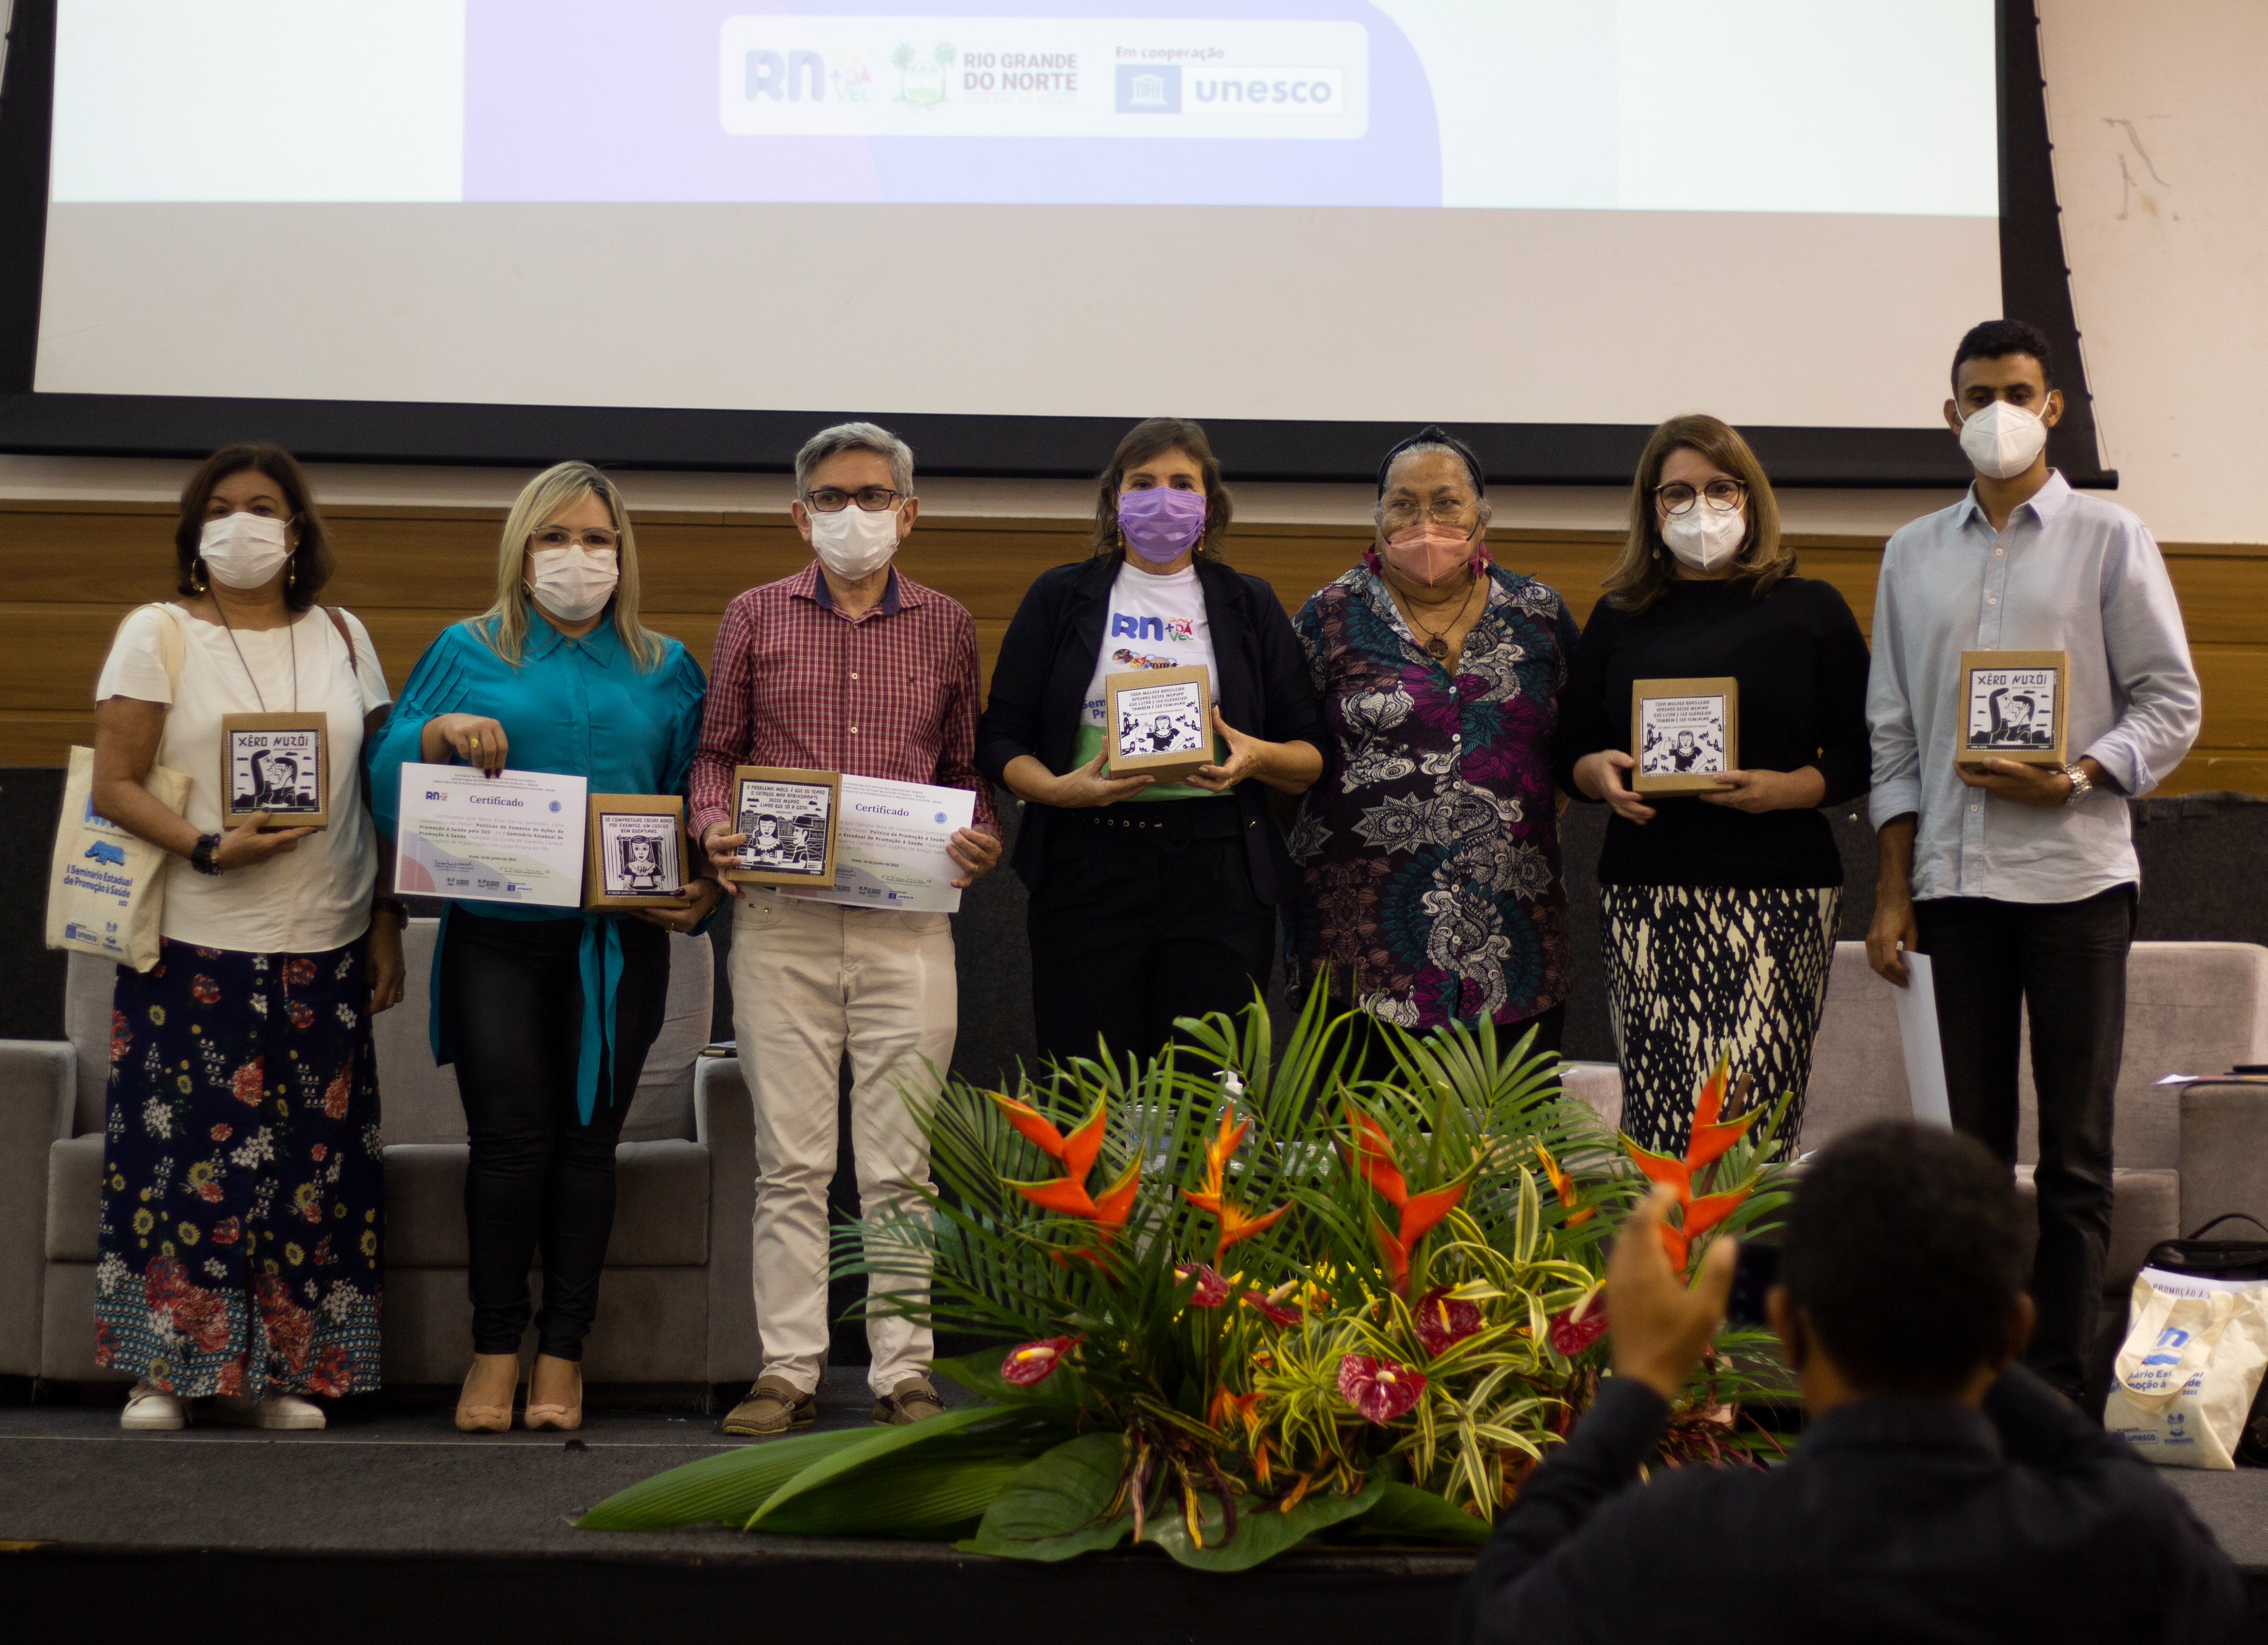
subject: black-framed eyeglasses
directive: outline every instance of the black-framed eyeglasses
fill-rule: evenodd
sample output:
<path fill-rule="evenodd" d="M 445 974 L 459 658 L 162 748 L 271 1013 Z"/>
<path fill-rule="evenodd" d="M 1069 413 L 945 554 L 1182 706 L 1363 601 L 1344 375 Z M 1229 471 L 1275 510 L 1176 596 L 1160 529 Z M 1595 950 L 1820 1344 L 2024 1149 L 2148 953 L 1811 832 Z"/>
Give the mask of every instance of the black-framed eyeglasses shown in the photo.
<path fill-rule="evenodd" d="M 1692 486 L 1678 482 L 1655 487 L 1653 495 L 1664 513 L 1674 517 L 1690 510 L 1697 498 L 1705 498 L 1711 508 L 1720 512 L 1734 512 L 1744 503 L 1748 488 L 1742 481 L 1721 477 L 1710 482 L 1697 493 Z"/>
<path fill-rule="evenodd" d="M 854 502 L 860 510 L 870 512 L 888 510 L 907 495 L 887 487 L 869 486 L 851 491 L 833 488 L 819 488 L 806 493 L 802 500 L 813 511 L 829 513 L 840 511 Z"/>

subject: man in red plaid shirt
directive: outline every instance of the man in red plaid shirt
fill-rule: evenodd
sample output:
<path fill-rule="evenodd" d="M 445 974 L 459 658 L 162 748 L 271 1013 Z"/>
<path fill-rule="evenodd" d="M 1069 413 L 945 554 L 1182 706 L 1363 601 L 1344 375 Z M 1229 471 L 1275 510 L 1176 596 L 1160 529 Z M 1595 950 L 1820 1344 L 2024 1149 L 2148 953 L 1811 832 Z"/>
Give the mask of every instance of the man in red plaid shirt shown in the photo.
<path fill-rule="evenodd" d="M 823 903 L 725 881 L 737 896 L 729 962 L 741 1069 L 753 1101 L 758 1175 L 754 1227 L 754 1293 L 765 1361 L 762 1376 L 724 1424 L 725 1433 L 769 1438 L 810 1424 L 828 1337 L 827 1190 L 836 1170 L 839 1069 L 847 1053 L 852 1069 L 851 1122 L 862 1216 L 921 1211 L 929 1158 L 913 1103 L 936 1091 L 930 1070 L 950 1064 L 957 1025 L 955 960 L 948 915 Z M 960 604 L 902 576 L 890 562 L 917 516 L 911 450 L 883 428 L 856 422 L 821 430 L 798 452 L 792 518 L 817 558 L 795 576 L 740 594 L 726 608 L 716 645 L 701 741 L 690 770 L 691 826 L 722 878 L 747 835 L 733 832 L 728 795 L 737 765 L 800 767 L 968 789 L 976 796 L 973 827 L 955 831 L 947 848 L 965 887 L 998 862 L 1001 834 L 990 786 L 974 762 L 980 682 L 972 618 Z M 910 1319 L 875 1318 L 867 1323 L 877 1424 L 911 1422 L 943 1409 L 928 1376 L 932 1335 Z M 907 1289 L 914 1281 L 875 1276 L 869 1286 Z"/>

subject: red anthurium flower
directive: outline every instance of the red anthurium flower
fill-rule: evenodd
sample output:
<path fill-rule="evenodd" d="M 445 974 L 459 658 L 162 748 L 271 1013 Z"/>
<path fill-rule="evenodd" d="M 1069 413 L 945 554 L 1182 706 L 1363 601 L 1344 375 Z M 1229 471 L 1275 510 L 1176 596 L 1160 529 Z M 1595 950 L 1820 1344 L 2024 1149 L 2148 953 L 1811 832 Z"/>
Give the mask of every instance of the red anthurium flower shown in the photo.
<path fill-rule="evenodd" d="M 1275 1296 L 1248 1289 L 1242 1294 L 1241 1302 L 1257 1311 L 1270 1323 L 1282 1328 L 1298 1325 L 1303 1318 L 1300 1310 L 1295 1305 L 1280 1300 Z"/>
<path fill-rule="evenodd" d="M 1604 1294 L 1595 1291 L 1583 1300 L 1550 1319 L 1547 1334 L 1552 1348 L 1565 1357 L 1574 1358 L 1594 1342 L 1609 1328 Z"/>
<path fill-rule="evenodd" d="M 1175 1265 L 1174 1273 L 1178 1279 L 1196 1278 L 1196 1288 L 1189 1300 L 1192 1305 L 1205 1308 L 1218 1307 L 1229 1299 L 1231 1289 L 1228 1281 L 1210 1266 L 1198 1263 L 1185 1262 Z"/>
<path fill-rule="evenodd" d="M 1385 1358 L 1348 1354 L 1341 1359 L 1336 1382 L 1339 1392 L 1365 1419 L 1382 1426 L 1407 1414 L 1417 1404 L 1427 1380 L 1424 1374 Z"/>
<path fill-rule="evenodd" d="M 1451 1296 L 1447 1288 L 1436 1288 L 1425 1295 L 1412 1309 L 1416 1334 L 1428 1355 L 1437 1356 L 1454 1344 L 1481 1331 L 1484 1319 L 1476 1303 Z"/>
<path fill-rule="evenodd" d="M 1566 1226 L 1575 1227 L 1589 1220 L 1596 1214 L 1596 1205 L 1578 1208 L 1579 1196 L 1572 1180 L 1539 1141 L 1535 1146 L 1548 1179 L 1563 1207 L 1568 1213 L 1565 1220 Z"/>
<path fill-rule="evenodd" d="M 1082 1339 L 1077 1336 L 1061 1336 L 1028 1342 L 1011 1350 L 1004 1358 L 999 1370 L 1003 1379 L 1014 1386 L 1030 1386 L 1046 1379 L 1057 1369 L 1064 1356 Z"/>

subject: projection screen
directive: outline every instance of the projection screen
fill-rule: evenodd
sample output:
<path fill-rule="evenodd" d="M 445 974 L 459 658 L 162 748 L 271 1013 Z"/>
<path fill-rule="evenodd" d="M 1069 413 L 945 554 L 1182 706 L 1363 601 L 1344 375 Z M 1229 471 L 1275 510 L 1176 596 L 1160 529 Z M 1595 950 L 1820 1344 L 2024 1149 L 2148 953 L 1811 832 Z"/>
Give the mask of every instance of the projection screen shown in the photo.
<path fill-rule="evenodd" d="M 2002 306 L 1997 9 L 1984 0 L 56 0 L 52 135 L 34 376 L 38 394 L 767 413 L 856 406 L 928 416 L 1123 419 L 1158 413 L 1299 425 L 1438 419 L 1476 425 L 1646 425 L 1681 409 L 1791 430 L 1920 430 L 1934 426 L 1951 341 Z"/>

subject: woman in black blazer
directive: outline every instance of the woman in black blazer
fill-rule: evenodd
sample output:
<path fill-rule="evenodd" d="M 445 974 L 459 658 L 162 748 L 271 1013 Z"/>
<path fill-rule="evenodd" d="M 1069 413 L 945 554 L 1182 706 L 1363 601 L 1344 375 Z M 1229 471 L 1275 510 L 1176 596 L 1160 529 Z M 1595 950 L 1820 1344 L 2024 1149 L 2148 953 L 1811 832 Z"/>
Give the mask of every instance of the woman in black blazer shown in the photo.
<path fill-rule="evenodd" d="M 976 743 L 979 767 L 1026 803 L 1012 862 L 1028 890 L 1035 1018 L 1041 1054 L 1059 1060 L 1096 1054 L 1098 1036 L 1114 1058 L 1154 1055 L 1171 1036 L 1175 1017 L 1240 1009 L 1262 983 L 1274 952 L 1276 906 L 1297 884 L 1261 786 L 1298 795 L 1321 774 L 1323 730 L 1299 643 L 1268 583 L 1232 570 L 1219 555 L 1233 510 L 1202 427 L 1179 419 L 1149 419 L 1128 433 L 1100 481 L 1093 556 L 1045 572 L 1027 592 L 1002 643 Z M 1195 665 L 1210 668 L 1215 759 L 1181 782 L 1107 774 L 1101 681 L 1108 673 Z"/>

